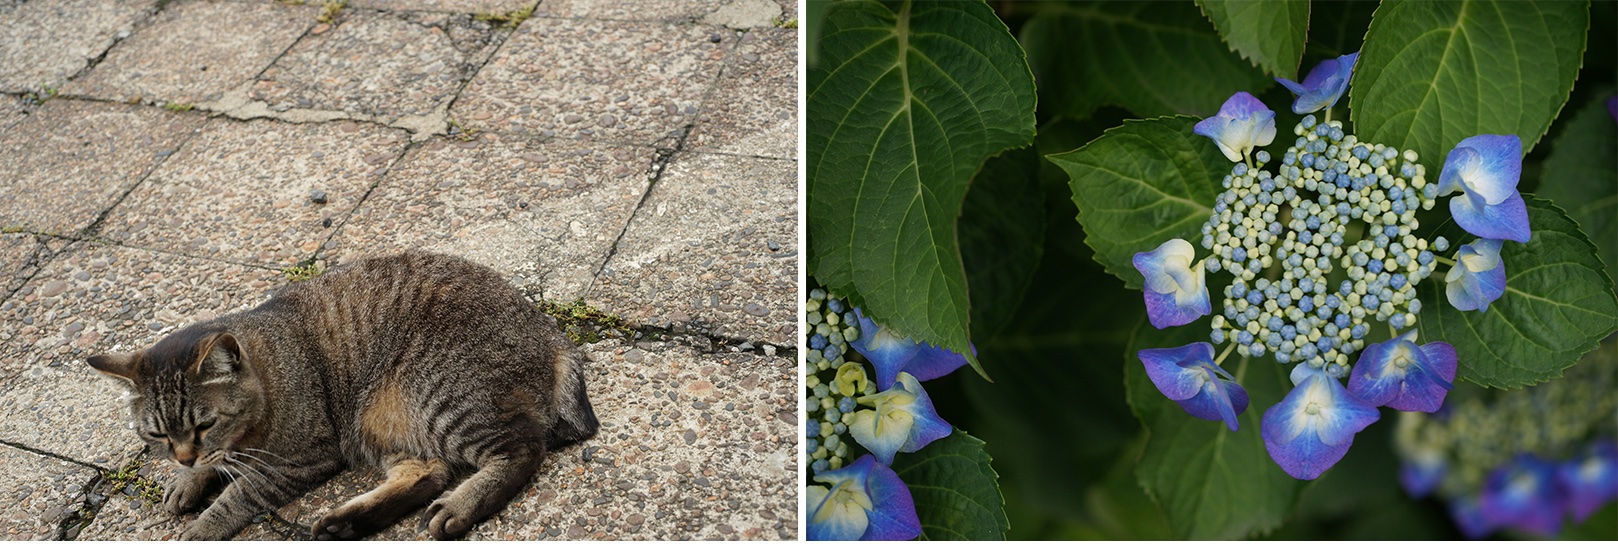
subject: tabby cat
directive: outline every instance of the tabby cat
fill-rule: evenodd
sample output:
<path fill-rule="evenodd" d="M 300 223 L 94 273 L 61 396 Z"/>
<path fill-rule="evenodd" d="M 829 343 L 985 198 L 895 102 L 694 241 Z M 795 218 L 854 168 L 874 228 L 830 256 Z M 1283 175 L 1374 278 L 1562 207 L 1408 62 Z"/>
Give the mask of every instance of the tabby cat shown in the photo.
<path fill-rule="evenodd" d="M 388 478 L 377 488 L 327 512 L 312 528 L 314 538 L 357 538 L 378 531 L 424 504 L 423 522 L 433 538 L 455 538 L 503 507 L 527 485 L 548 451 L 589 438 L 599 427 L 584 386 L 587 357 L 563 336 L 556 323 L 488 268 L 454 257 L 422 252 L 359 261 L 285 288 L 256 308 L 187 326 L 141 351 L 90 357 L 87 364 L 125 386 L 134 430 L 159 454 L 185 466 L 166 490 L 164 508 L 178 515 L 196 510 L 221 484 L 224 490 L 181 535 L 185 539 L 228 539 L 247 526 L 255 515 L 281 507 L 350 465 L 383 465 Z M 470 475 L 451 490 L 457 477 Z"/>

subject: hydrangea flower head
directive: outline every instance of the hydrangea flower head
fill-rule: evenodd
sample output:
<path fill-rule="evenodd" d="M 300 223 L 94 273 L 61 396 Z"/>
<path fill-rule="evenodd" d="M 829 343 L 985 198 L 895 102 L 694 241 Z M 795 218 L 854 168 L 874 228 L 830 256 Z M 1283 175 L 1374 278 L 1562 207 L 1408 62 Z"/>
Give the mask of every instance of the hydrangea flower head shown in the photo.
<path fill-rule="evenodd" d="M 859 307 L 854 310 L 862 334 L 849 344 L 875 366 L 877 387 L 881 390 L 889 389 L 894 383 L 900 371 L 907 372 L 922 382 L 947 375 L 967 363 L 966 358 L 958 353 L 923 342 L 919 342 L 896 335 L 888 328 L 878 325 L 864 315 Z M 976 355 L 975 347 L 971 348 Z"/>
<path fill-rule="evenodd" d="M 1144 297 L 1150 323 L 1158 329 L 1187 324 L 1211 312 L 1211 305 L 1205 280 L 1205 271 L 1203 263 L 1197 262 L 1193 265 L 1195 255 L 1193 245 L 1182 239 L 1171 239 L 1150 252 L 1135 253 L 1132 263 L 1145 279 Z"/>
<path fill-rule="evenodd" d="M 1559 466 L 1557 473 L 1560 487 L 1566 496 L 1568 507 L 1576 522 L 1581 522 L 1607 503 L 1618 498 L 1618 442 L 1608 439 L 1595 442 L 1585 453 Z"/>
<path fill-rule="evenodd" d="M 1504 264 L 1499 255 L 1502 241 L 1495 239 L 1484 239 L 1462 246 L 1457 252 L 1456 263 L 1445 277 L 1447 299 L 1457 309 L 1463 311 L 1481 310 L 1486 311 L 1489 304 L 1502 296 L 1506 287 L 1506 274 Z"/>
<path fill-rule="evenodd" d="M 1222 420 L 1232 432 L 1238 429 L 1237 416 L 1247 408 L 1249 401 L 1246 391 L 1232 379 L 1231 375 L 1214 362 L 1213 346 L 1204 341 L 1176 348 L 1145 349 L 1138 352 L 1138 356 L 1155 386 L 1168 398 L 1176 402 L 1191 415 L 1205 420 Z"/>
<path fill-rule="evenodd" d="M 1274 119 L 1275 113 L 1255 97 L 1247 92 L 1237 92 L 1223 104 L 1218 114 L 1196 123 L 1193 133 L 1211 138 L 1227 158 L 1234 162 L 1240 162 L 1254 148 L 1268 145 L 1273 141 L 1276 131 Z"/>
<path fill-rule="evenodd" d="M 1301 84 L 1284 78 L 1275 79 L 1298 97 L 1292 106 L 1293 113 L 1306 114 L 1333 107 L 1340 98 L 1346 89 L 1359 53 L 1356 52 L 1336 58 L 1324 60 L 1309 72 Z"/>
<path fill-rule="evenodd" d="M 872 540 L 889 541 L 910 540 L 920 535 L 921 529 L 910 491 L 893 470 L 878 462 L 868 454 L 836 470 L 822 470 L 815 473 L 813 480 L 827 485 L 811 485 L 805 489 L 809 520 L 807 526 L 808 540 Z"/>
<path fill-rule="evenodd" d="M 1454 347 L 1444 342 L 1435 342 L 1420 346 L 1416 345 L 1417 331 L 1413 328 L 1403 334 L 1383 342 L 1366 346 L 1352 370 L 1348 386 L 1349 393 L 1375 406 L 1384 406 L 1403 411 L 1434 412 L 1441 406 L 1448 391 L 1452 389 L 1458 361 Z"/>
<path fill-rule="evenodd" d="M 1418 452 L 1416 459 L 1404 462 L 1401 466 L 1399 476 L 1399 483 L 1411 497 L 1420 499 L 1430 494 L 1441 484 L 1446 466 L 1442 457 L 1439 453 L 1432 451 Z"/>
<path fill-rule="evenodd" d="M 1477 135 L 1463 140 L 1449 153 L 1440 177 L 1438 190 L 1441 196 L 1459 191 L 1464 194 L 1450 200 L 1451 213 L 1457 224 L 1470 233 L 1485 238 L 1527 242 L 1531 236 L 1525 203 L 1517 189 L 1522 169 L 1522 147 L 1520 138 L 1515 135 Z"/>
<path fill-rule="evenodd" d="M 933 441 L 948 436 L 953 428 L 937 414 L 925 391 L 915 377 L 905 372 L 900 372 L 892 388 L 874 395 L 857 398 L 859 403 L 875 408 L 860 410 L 854 414 L 848 429 L 854 438 L 882 463 L 891 464 L 896 452 L 915 452 Z"/>
<path fill-rule="evenodd" d="M 1353 396 L 1339 382 L 1322 371 L 1309 368 L 1307 364 L 1300 364 L 1294 371 L 1295 388 L 1280 402 L 1266 411 L 1261 422 L 1261 435 L 1272 459 L 1290 475 L 1297 479 L 1312 480 L 1334 465 L 1346 454 L 1352 443 L 1354 435 L 1379 419 L 1379 414 L 1375 407 Z"/>
<path fill-rule="evenodd" d="M 1480 503 L 1483 518 L 1488 525 L 1494 527 L 1511 527 L 1547 536 L 1555 535 L 1560 531 L 1563 506 L 1558 495 L 1555 473 L 1555 466 L 1535 456 L 1526 454 L 1518 456 L 1511 464 L 1505 465 L 1491 473 L 1485 482 Z"/>
<path fill-rule="evenodd" d="M 1464 497 L 1453 500 L 1450 505 L 1451 515 L 1462 535 L 1471 540 L 1481 540 L 1493 532 L 1498 526 L 1492 524 L 1483 514 L 1480 501 L 1474 497 Z"/>

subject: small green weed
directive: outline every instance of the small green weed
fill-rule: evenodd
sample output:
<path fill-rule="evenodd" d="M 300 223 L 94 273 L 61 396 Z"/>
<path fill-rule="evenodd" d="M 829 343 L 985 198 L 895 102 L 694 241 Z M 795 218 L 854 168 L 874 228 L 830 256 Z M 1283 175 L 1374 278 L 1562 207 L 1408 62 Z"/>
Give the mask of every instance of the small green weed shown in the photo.
<path fill-rule="evenodd" d="M 112 487 L 113 491 L 123 492 L 153 505 L 157 505 L 162 503 L 164 491 L 162 485 L 147 477 L 141 476 L 139 472 L 143 464 L 141 460 L 132 460 L 121 468 L 115 471 L 103 471 L 102 476 Z"/>
<path fill-rule="evenodd" d="M 189 111 L 194 109 L 196 105 L 189 103 L 178 103 L 170 102 L 164 104 L 163 108 L 170 111 L 179 112 Z"/>
<path fill-rule="evenodd" d="M 581 299 L 570 303 L 544 301 L 537 305 L 541 311 L 556 318 L 564 333 L 575 343 L 592 343 L 600 341 L 604 336 L 611 337 L 633 337 L 633 331 L 626 326 L 622 318 L 614 314 L 604 312 L 585 303 Z"/>
<path fill-rule="evenodd" d="M 775 27 L 791 29 L 798 27 L 798 19 L 796 18 L 785 19 L 777 15 L 772 21 Z"/>
<path fill-rule="evenodd" d="M 323 274 L 325 270 L 321 265 L 311 263 L 287 267 L 282 270 L 283 275 L 291 282 L 302 282 Z"/>
<path fill-rule="evenodd" d="M 481 12 L 473 16 L 476 21 L 487 22 L 500 27 L 508 29 L 514 29 L 527 19 L 531 17 L 535 9 L 533 5 L 503 13 Z"/>
<path fill-rule="evenodd" d="M 334 23 L 343 10 L 347 5 L 347 0 L 325 0 L 321 14 L 317 17 L 317 21 L 321 23 L 330 24 Z"/>

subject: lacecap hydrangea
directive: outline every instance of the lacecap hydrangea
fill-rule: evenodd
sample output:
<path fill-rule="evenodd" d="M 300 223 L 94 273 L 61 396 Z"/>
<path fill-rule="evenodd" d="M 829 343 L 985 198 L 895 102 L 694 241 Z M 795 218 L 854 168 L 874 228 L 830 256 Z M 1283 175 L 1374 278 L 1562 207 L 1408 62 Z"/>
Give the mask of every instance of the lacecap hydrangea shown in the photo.
<path fill-rule="evenodd" d="M 807 413 L 804 446 L 809 462 L 809 482 L 806 489 L 809 540 L 909 540 L 921 535 L 921 526 L 909 488 L 891 467 L 896 457 L 915 452 L 953 432 L 953 428 L 938 416 L 921 382 L 948 374 L 966 364 L 965 356 L 899 336 L 819 287 L 811 291 L 805 305 L 806 363 Z"/>
<path fill-rule="evenodd" d="M 1379 419 L 1379 405 L 1404 411 L 1435 412 L 1453 386 L 1459 364 L 1454 348 L 1439 340 L 1423 340 L 1416 320 L 1424 305 L 1450 305 L 1462 311 L 1482 312 L 1507 289 L 1501 246 L 1525 242 L 1531 237 L 1524 203 L 1516 188 L 1521 171 L 1522 147 L 1516 135 L 1479 135 L 1463 140 L 1451 151 L 1435 181 L 1416 152 L 1361 140 L 1330 119 L 1331 109 L 1346 91 L 1358 53 L 1321 62 L 1302 82 L 1280 81 L 1297 96 L 1292 111 L 1306 115 L 1292 129 L 1292 142 L 1278 157 L 1263 149 L 1276 139 L 1275 113 L 1250 93 L 1237 92 L 1214 115 L 1196 124 L 1194 133 L 1208 138 L 1233 163 L 1196 242 L 1173 238 L 1137 252 L 1132 263 L 1144 279 L 1143 296 L 1150 323 L 1160 329 L 1191 324 L 1211 314 L 1208 341 L 1182 347 L 1140 350 L 1138 357 L 1157 388 L 1195 417 L 1220 421 L 1233 430 L 1249 403 L 1248 392 L 1220 365 L 1233 353 L 1290 367 L 1293 387 L 1280 403 L 1263 409 L 1260 434 L 1271 457 L 1288 475 L 1305 480 L 1316 478 L 1345 456 L 1356 434 Z M 1429 238 L 1417 213 L 1434 210 L 1447 196 L 1450 219 L 1475 238 L 1455 248 L 1442 236 Z M 1436 276 L 1446 284 L 1443 299 L 1417 292 L 1420 284 Z M 1210 277 L 1227 281 L 1210 297 Z"/>

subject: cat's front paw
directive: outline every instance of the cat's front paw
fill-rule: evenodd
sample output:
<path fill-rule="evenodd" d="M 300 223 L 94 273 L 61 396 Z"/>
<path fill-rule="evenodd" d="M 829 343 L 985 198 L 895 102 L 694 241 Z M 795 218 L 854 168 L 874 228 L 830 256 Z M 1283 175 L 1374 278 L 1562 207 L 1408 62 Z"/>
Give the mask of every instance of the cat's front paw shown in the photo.
<path fill-rule="evenodd" d="M 351 519 L 339 513 L 342 510 L 336 510 L 324 516 L 311 527 L 311 537 L 317 540 L 348 540 L 356 538 L 362 534 L 362 529 L 357 528 Z"/>
<path fill-rule="evenodd" d="M 473 522 L 468 515 L 468 510 L 454 502 L 454 496 L 437 499 L 423 512 L 423 519 L 427 524 L 427 530 L 432 537 L 438 540 L 458 538 L 468 532 Z"/>
<path fill-rule="evenodd" d="M 209 492 L 212 481 L 211 472 L 207 471 L 192 470 L 178 474 L 167 486 L 164 495 L 164 509 L 175 515 L 180 515 L 192 512 L 198 509 Z"/>

